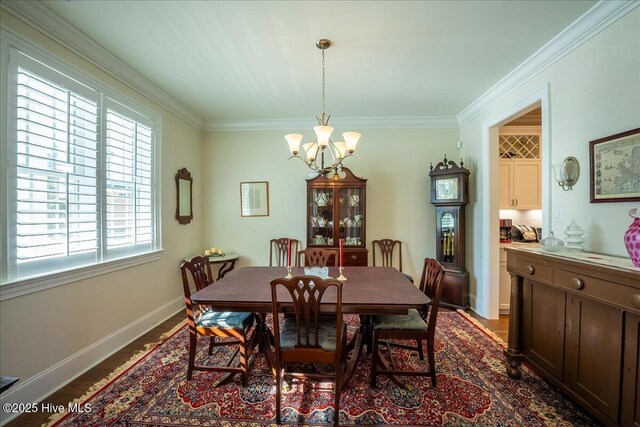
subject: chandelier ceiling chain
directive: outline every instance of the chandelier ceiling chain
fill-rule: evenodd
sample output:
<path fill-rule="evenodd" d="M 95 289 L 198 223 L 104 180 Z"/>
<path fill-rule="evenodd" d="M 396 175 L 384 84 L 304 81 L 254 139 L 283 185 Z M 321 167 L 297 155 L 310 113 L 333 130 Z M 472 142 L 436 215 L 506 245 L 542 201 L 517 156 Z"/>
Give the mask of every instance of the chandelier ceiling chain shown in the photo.
<path fill-rule="evenodd" d="M 317 118 L 318 126 L 313 127 L 317 138 L 312 142 L 303 145 L 304 155 L 299 155 L 299 148 L 303 135 L 301 134 L 291 134 L 285 135 L 290 150 L 292 154 L 290 158 L 296 157 L 304 161 L 310 169 L 325 175 L 333 171 L 337 174 L 338 167 L 342 167 L 342 161 L 346 158 L 354 154 L 356 146 L 361 136 L 359 132 L 343 132 L 344 141 L 333 142 L 330 138 L 333 128 L 327 125 L 331 116 L 326 114 L 326 88 L 325 79 L 326 75 L 325 66 L 325 50 L 331 46 L 331 41 L 327 39 L 321 39 L 316 42 L 316 47 L 322 50 L 322 111 Z M 332 160 L 331 165 L 325 166 L 325 154 L 331 156 Z"/>
<path fill-rule="evenodd" d="M 322 117 L 326 116 L 325 115 L 325 63 L 325 47 L 322 47 Z"/>

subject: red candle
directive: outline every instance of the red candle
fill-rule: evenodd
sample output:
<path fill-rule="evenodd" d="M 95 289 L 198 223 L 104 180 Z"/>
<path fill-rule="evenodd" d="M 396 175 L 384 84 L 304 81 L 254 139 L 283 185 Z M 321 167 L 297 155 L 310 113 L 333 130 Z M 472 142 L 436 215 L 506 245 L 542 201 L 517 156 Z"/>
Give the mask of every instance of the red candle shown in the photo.
<path fill-rule="evenodd" d="M 291 265 L 291 254 L 292 242 L 290 238 L 288 240 L 288 267 L 292 266 Z"/>
<path fill-rule="evenodd" d="M 339 239 L 339 267 L 342 267 L 343 265 L 343 239 Z"/>

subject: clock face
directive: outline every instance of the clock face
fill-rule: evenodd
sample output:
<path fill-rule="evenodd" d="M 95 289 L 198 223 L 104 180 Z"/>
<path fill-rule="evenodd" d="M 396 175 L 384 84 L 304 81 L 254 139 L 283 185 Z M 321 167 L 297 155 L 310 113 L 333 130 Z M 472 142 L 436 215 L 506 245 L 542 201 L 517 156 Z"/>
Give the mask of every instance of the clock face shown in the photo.
<path fill-rule="evenodd" d="M 449 178 L 435 179 L 435 200 L 456 200 L 459 198 L 458 185 L 458 181 L 457 177 L 453 177 Z"/>

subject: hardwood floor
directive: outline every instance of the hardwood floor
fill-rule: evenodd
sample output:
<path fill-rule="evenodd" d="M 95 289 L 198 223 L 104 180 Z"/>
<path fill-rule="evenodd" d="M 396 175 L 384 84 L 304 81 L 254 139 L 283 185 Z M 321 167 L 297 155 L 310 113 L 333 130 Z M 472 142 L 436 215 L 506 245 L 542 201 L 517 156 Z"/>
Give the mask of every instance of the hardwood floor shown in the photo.
<path fill-rule="evenodd" d="M 70 383 L 46 398 L 42 403 L 47 403 L 66 406 L 68 403 L 82 396 L 96 383 L 106 377 L 112 372 L 124 364 L 133 356 L 140 351 L 145 350 L 145 344 L 156 342 L 166 332 L 170 330 L 179 323 L 185 320 L 185 313 L 181 311 L 123 348 L 119 351 L 77 378 Z M 39 412 L 35 413 L 24 414 L 16 418 L 6 425 L 8 427 L 38 427 L 47 421 L 52 414 Z"/>
<path fill-rule="evenodd" d="M 166 332 L 170 330 L 185 319 L 185 312 L 180 312 L 156 327 L 102 362 L 48 397 L 42 402 L 58 405 L 65 405 L 84 395 L 90 387 L 107 376 L 125 363 L 138 352 L 145 349 L 145 344 L 156 342 Z M 485 319 L 472 311 L 467 311 L 470 315 L 501 338 L 506 342 L 508 331 L 508 316 L 502 314 L 498 320 L 491 320 Z M 21 415 L 6 425 L 8 427 L 38 427 L 47 421 L 51 414 L 39 412 Z"/>
<path fill-rule="evenodd" d="M 482 317 L 473 311 L 468 309 L 468 314 L 475 319 L 484 326 L 493 332 L 505 342 L 508 342 L 508 337 L 509 315 L 499 315 L 499 319 L 494 319 L 490 320 Z"/>

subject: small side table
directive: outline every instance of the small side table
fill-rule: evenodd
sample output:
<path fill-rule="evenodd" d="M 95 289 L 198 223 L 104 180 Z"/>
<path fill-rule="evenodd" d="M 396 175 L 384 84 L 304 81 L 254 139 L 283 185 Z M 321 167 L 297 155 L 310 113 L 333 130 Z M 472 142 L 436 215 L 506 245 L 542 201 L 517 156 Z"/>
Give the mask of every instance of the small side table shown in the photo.
<path fill-rule="evenodd" d="M 240 256 L 236 253 L 229 252 L 231 253 L 225 253 L 224 256 L 209 256 L 210 264 L 222 264 L 218 272 L 218 280 L 234 269 L 235 263 Z"/>

